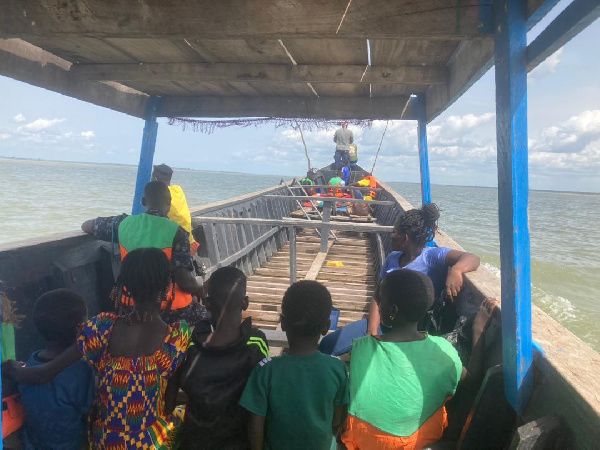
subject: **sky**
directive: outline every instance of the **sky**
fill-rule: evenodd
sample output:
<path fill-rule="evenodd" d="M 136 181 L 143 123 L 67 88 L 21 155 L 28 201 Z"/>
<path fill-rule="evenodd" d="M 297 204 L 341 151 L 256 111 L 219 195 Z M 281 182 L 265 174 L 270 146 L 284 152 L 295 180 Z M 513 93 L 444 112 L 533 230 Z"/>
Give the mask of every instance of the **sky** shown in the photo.
<path fill-rule="evenodd" d="M 596 21 L 528 75 L 528 120 L 530 187 L 536 189 L 600 192 L 600 41 L 600 21 Z M 137 164 L 144 124 L 142 120 L 0 76 L 0 156 L 106 163 Z M 155 163 L 167 163 L 173 167 L 281 175 L 300 175 L 308 168 L 299 132 L 269 125 L 259 127 L 222 129 L 208 135 L 168 125 L 166 119 L 159 119 Z M 431 179 L 433 184 L 496 186 L 495 85 L 493 67 L 455 103 L 428 125 Z M 373 174 L 387 181 L 419 182 L 416 121 L 390 121 Z M 375 121 L 371 129 L 352 128 L 359 151 L 359 163 L 367 169 L 371 168 L 386 125 L 386 121 Z M 333 160 L 334 147 L 332 130 L 304 133 L 313 167 L 322 167 Z M 530 42 L 570 1 L 564 0 L 527 35 Z"/>

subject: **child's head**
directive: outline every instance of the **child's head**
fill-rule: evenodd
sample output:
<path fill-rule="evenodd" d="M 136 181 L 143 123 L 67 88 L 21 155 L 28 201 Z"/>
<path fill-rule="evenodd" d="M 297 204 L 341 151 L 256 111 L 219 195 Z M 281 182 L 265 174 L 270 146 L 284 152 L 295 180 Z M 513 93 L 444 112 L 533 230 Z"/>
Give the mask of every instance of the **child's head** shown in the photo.
<path fill-rule="evenodd" d="M 240 313 L 248 308 L 248 298 L 246 295 L 246 276 L 242 271 L 234 267 L 223 267 L 216 270 L 210 277 L 207 283 L 207 292 L 206 305 L 210 312 L 213 319 L 213 324 L 215 325 L 223 312 L 228 313 Z"/>
<path fill-rule="evenodd" d="M 87 318 L 87 306 L 85 300 L 77 293 L 68 289 L 55 289 L 44 294 L 37 299 L 33 311 L 33 320 L 36 327 L 40 333 L 47 341 L 57 343 L 65 347 L 72 345 L 76 340 L 77 329 Z"/>
<path fill-rule="evenodd" d="M 122 263 L 120 273 L 117 279 L 117 285 L 118 301 L 120 302 L 121 293 L 125 293 L 133 298 L 136 311 L 151 313 L 159 310 L 161 302 L 165 300 L 172 286 L 171 279 L 171 269 L 168 257 L 158 248 L 139 248 L 128 253 Z"/>
<path fill-rule="evenodd" d="M 332 308 L 332 301 L 330 293 L 325 286 L 316 281 L 305 280 L 294 283 L 290 286 L 285 293 L 282 302 L 282 307 L 281 322 L 283 331 L 297 338 L 316 338 L 327 333 L 330 325 L 330 316 Z"/>
<path fill-rule="evenodd" d="M 380 290 L 380 306 L 381 320 L 384 326 L 391 327 L 411 323 L 417 323 L 426 313 L 434 302 L 434 291 L 432 281 L 426 274 L 416 271 L 405 269 L 401 269 L 389 273 L 382 282 Z"/>

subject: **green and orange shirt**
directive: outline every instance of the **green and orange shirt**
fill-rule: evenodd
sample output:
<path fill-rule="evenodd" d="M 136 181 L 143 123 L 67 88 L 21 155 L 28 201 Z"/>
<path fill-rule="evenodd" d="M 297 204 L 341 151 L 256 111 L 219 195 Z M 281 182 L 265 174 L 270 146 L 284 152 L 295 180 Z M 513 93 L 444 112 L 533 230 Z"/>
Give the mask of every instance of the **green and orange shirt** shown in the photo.
<path fill-rule="evenodd" d="M 172 268 L 183 267 L 193 270 L 192 259 L 191 261 L 189 235 L 184 229 L 178 226 L 175 231 L 174 235 L 171 239 L 171 264 Z M 119 216 L 101 217 L 96 218 L 93 222 L 92 235 L 98 239 L 109 242 L 113 242 L 117 245 L 121 244 L 120 239 L 120 225 L 129 215 L 123 214 Z M 149 210 L 139 216 L 148 215 L 157 217 L 161 217 L 168 221 L 167 217 L 154 210 Z M 155 245 L 149 245 L 151 248 Z"/>
<path fill-rule="evenodd" d="M 385 342 L 375 337 L 367 336 L 353 341 L 350 371 L 350 406 L 344 434 L 342 440 L 348 449 L 389 448 L 416 449 L 440 440 L 447 425 L 445 403 L 455 392 L 462 373 L 462 364 L 457 352 L 448 341 L 441 337 L 426 336 L 424 340 L 408 342 Z"/>

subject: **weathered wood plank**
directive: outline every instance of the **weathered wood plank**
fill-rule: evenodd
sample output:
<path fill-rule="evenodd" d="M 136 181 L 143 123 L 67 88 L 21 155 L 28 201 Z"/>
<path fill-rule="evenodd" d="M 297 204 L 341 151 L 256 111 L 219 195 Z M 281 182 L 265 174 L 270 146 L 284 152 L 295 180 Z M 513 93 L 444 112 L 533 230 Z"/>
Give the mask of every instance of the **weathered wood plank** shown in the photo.
<path fill-rule="evenodd" d="M 480 8 L 477 0 L 463 0 L 460 7 L 443 0 L 421 0 L 417 2 L 358 2 L 348 9 L 341 27 L 339 25 L 347 4 L 347 0 L 331 0 L 326 2 L 315 0 L 262 0 L 230 2 L 216 2 L 209 0 L 173 0 L 166 2 L 145 2 L 143 7 L 132 7 L 128 0 L 117 0 L 107 3 L 102 0 L 88 0 L 83 4 L 58 0 L 32 0 L 25 3 L 19 0 L 5 0 L 0 12 L 0 29 L 4 37 L 49 36 L 66 36 L 77 35 L 107 38 L 148 38 L 165 37 L 182 40 L 244 38 L 242 39 L 263 38 L 311 37 L 316 38 L 331 37 L 372 38 L 421 37 L 453 39 L 479 35 Z"/>
<path fill-rule="evenodd" d="M 0 75 L 5 76 L 94 104 L 143 119 L 149 97 L 142 93 L 117 83 L 85 82 L 73 80 L 69 71 L 70 63 L 26 42 L 16 39 L 0 39 Z"/>
<path fill-rule="evenodd" d="M 288 96 L 234 97 L 223 97 L 207 96 L 203 97 L 189 96 L 165 96 L 161 115 L 168 117 L 176 116 L 181 117 L 272 117 L 305 118 L 319 118 L 401 120 L 415 120 L 417 116 L 410 105 L 403 114 L 403 107 L 407 102 L 409 98 L 405 96 L 372 98 L 366 97 L 310 97 Z"/>
<path fill-rule="evenodd" d="M 373 84 L 415 84 L 420 85 L 445 84 L 447 80 L 446 69 L 442 66 L 372 66 L 365 73 L 365 65 L 304 65 L 276 64 L 206 63 L 163 63 L 159 64 L 84 64 L 74 65 L 71 70 L 73 80 L 81 81 L 200 81 L 233 82 L 237 81 L 274 82 L 354 83 Z"/>
<path fill-rule="evenodd" d="M 338 223 L 332 222 L 325 224 L 323 222 L 288 219 L 287 218 L 282 220 L 274 219 L 242 218 L 233 218 L 203 217 L 193 217 L 192 220 L 195 226 L 205 223 L 229 223 L 244 224 L 278 226 L 286 227 L 291 226 L 302 228 L 318 228 L 316 229 L 329 228 L 335 230 L 346 231 L 369 232 L 391 233 L 393 230 L 393 226 L 385 226 L 373 224 L 361 223 Z"/>
<path fill-rule="evenodd" d="M 319 197 L 317 198 L 309 196 L 290 196 L 272 195 L 268 194 L 263 196 L 266 198 L 278 198 L 283 200 L 292 201 L 322 201 L 325 203 L 366 203 L 370 205 L 383 205 L 390 206 L 394 203 L 390 201 L 383 201 L 373 200 L 367 201 L 362 199 L 344 198 L 345 199 L 334 197 Z"/>

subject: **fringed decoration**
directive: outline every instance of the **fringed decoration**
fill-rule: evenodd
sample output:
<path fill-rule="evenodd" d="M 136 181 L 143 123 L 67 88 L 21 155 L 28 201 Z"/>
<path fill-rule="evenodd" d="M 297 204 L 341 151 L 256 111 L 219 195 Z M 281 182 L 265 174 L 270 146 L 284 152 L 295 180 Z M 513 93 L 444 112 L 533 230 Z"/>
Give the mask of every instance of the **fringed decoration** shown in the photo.
<path fill-rule="evenodd" d="M 257 127 L 261 125 L 272 124 L 277 128 L 284 127 L 290 127 L 296 131 L 301 126 L 303 131 L 327 130 L 339 126 L 342 120 L 317 119 L 297 118 L 299 119 L 289 118 L 270 117 L 260 118 L 248 118 L 217 120 L 208 120 L 174 117 L 170 117 L 168 121 L 169 125 L 181 126 L 184 132 L 189 126 L 193 131 L 208 134 L 212 134 L 217 129 L 232 127 L 246 127 L 253 126 Z M 363 128 L 371 128 L 374 120 L 343 119 L 350 125 L 359 126 Z"/>

